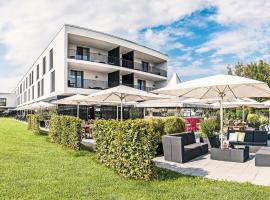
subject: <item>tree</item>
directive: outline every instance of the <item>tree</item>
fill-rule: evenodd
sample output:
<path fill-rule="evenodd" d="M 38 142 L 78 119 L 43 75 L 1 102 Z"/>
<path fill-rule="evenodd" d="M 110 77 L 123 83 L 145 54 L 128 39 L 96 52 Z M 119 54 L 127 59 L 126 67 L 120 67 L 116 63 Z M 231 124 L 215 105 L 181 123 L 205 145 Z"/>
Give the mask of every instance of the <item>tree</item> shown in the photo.
<path fill-rule="evenodd" d="M 228 74 L 231 75 L 235 75 L 249 78 L 265 82 L 270 86 L 270 65 L 264 61 L 262 60 L 258 61 L 260 62 L 252 62 L 248 64 L 238 63 L 234 65 L 236 66 L 228 66 Z M 258 101 L 262 101 L 266 99 L 264 98 L 257 98 Z"/>

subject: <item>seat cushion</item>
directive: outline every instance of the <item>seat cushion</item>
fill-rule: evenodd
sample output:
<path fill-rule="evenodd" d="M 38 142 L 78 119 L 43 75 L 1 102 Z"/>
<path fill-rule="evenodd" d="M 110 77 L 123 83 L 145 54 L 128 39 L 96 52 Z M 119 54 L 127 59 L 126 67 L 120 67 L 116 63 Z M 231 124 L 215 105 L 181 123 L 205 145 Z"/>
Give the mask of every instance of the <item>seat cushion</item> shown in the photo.
<path fill-rule="evenodd" d="M 234 133 L 230 133 L 229 135 L 229 139 L 230 143 L 232 141 L 237 141 L 237 134 L 238 136 L 237 132 L 232 132 Z"/>
<path fill-rule="evenodd" d="M 240 142 L 244 142 L 245 136 L 245 132 L 237 132 L 238 136 L 237 134 L 237 141 Z"/>
<path fill-rule="evenodd" d="M 191 132 L 187 134 L 187 144 L 191 144 L 196 143 L 195 136 L 196 135 L 192 132 Z"/>
<path fill-rule="evenodd" d="M 253 142 L 254 140 L 254 131 L 252 131 L 246 130 L 245 133 L 245 137 L 244 142 Z"/>
<path fill-rule="evenodd" d="M 201 155 L 202 155 L 202 150 L 200 146 L 201 145 L 191 144 L 184 147 L 184 160 L 187 161 L 197 157 Z"/>
<path fill-rule="evenodd" d="M 254 142 L 257 142 L 262 143 L 267 142 L 268 136 L 267 137 L 267 132 L 265 131 L 254 131 Z"/>

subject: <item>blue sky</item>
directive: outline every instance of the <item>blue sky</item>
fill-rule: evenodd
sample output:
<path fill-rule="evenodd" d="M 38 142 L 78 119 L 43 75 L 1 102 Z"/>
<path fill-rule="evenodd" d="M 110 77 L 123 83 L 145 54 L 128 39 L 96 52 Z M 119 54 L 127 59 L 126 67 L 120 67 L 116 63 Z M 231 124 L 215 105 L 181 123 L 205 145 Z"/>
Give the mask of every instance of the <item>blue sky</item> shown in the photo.
<path fill-rule="evenodd" d="M 113 34 L 145 45 L 156 49 L 169 55 L 169 74 L 178 73 L 182 81 L 220 73 L 226 73 L 227 66 L 240 62 L 255 62 L 261 59 L 269 61 L 270 36 L 270 1 L 264 0 L 175 0 L 137 0 L 135 5 L 132 0 L 120 0 L 116 2 L 105 0 L 93 0 L 89 1 L 79 0 L 75 1 L 69 0 L 60 0 L 53 3 L 49 0 L 29 0 L 25 1 L 19 0 L 0 0 L 0 92 L 7 92 L 13 90 L 17 82 L 30 66 L 64 23 L 77 25 Z"/>

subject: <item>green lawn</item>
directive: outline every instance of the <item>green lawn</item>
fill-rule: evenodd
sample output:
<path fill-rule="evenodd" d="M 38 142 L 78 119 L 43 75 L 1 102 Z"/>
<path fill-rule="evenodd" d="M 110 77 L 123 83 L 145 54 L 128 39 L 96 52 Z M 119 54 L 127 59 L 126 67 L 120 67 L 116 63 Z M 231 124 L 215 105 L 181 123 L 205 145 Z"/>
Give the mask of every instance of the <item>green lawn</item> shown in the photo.
<path fill-rule="evenodd" d="M 137 199 L 231 199 L 270 199 L 270 187 L 266 187 L 254 186 L 250 184 L 241 184 L 229 182 L 214 181 L 196 177 L 185 176 L 175 173 L 158 169 L 158 179 L 148 182 L 129 180 L 121 177 L 109 169 L 97 163 L 94 157 L 94 153 L 85 151 L 75 152 L 65 149 L 58 145 L 48 142 L 47 136 L 38 136 L 27 130 L 25 124 L 17 122 L 12 119 L 6 119 L 0 118 L 0 199 Z"/>

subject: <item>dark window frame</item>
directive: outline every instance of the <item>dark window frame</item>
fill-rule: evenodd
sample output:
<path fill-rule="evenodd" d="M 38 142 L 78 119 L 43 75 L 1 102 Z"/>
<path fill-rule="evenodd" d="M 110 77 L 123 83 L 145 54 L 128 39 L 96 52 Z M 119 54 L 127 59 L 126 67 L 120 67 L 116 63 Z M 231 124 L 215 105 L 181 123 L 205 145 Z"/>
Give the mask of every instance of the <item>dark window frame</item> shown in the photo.
<path fill-rule="evenodd" d="M 52 71 L 51 74 L 51 78 L 50 76 L 51 80 L 50 90 L 51 94 L 53 92 L 55 92 L 55 71 Z"/>
<path fill-rule="evenodd" d="M 54 66 L 53 67 L 54 61 L 53 57 L 54 59 L 53 54 L 53 49 L 51 49 L 49 54 L 50 64 L 49 69 L 51 70 Z"/>
<path fill-rule="evenodd" d="M 0 98 L 0 106 L 4 106 L 3 107 L 7 106 L 7 98 Z"/>

